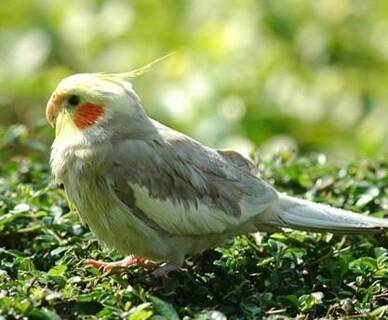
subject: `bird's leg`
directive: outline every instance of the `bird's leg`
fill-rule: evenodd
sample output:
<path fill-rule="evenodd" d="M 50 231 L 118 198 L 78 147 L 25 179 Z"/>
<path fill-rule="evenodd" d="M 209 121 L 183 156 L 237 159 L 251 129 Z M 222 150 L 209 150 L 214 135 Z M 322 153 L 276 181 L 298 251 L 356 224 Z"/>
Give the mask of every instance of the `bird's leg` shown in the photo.
<path fill-rule="evenodd" d="M 100 261 L 92 259 L 86 259 L 84 262 L 86 265 L 97 268 L 103 271 L 103 273 L 110 272 L 121 272 L 131 266 L 137 265 L 138 266 L 142 266 L 146 268 L 154 267 L 156 265 L 144 257 L 131 255 L 121 260 L 113 262 L 108 262 Z"/>
<path fill-rule="evenodd" d="M 154 277 L 159 278 L 167 278 L 170 272 L 174 271 L 180 268 L 175 264 L 170 263 L 166 263 L 160 266 L 151 273 Z"/>

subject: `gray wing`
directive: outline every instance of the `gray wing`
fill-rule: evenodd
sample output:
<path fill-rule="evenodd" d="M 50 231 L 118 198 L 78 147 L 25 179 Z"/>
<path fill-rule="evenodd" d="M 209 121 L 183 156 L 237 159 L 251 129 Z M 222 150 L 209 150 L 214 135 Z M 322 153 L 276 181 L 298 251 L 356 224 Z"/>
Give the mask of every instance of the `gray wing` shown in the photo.
<path fill-rule="evenodd" d="M 153 140 L 121 140 L 115 144 L 114 165 L 111 178 L 118 198 L 130 208 L 132 212 L 150 226 L 174 235 L 196 235 L 214 233 L 221 233 L 246 221 L 263 211 L 277 198 L 276 192 L 269 186 L 254 176 L 252 172 L 254 165 L 238 153 L 231 151 L 218 151 L 208 148 L 181 134 L 162 126 L 159 130 L 159 137 Z"/>

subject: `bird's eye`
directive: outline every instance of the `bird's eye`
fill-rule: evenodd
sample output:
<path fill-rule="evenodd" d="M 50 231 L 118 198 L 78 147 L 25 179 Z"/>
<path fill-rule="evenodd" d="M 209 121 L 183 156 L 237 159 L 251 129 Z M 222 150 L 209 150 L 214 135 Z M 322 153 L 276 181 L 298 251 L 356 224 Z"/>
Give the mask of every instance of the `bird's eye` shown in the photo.
<path fill-rule="evenodd" d="M 79 96 L 75 95 L 72 95 L 68 97 L 68 103 L 72 106 L 77 106 L 79 104 L 80 100 Z"/>

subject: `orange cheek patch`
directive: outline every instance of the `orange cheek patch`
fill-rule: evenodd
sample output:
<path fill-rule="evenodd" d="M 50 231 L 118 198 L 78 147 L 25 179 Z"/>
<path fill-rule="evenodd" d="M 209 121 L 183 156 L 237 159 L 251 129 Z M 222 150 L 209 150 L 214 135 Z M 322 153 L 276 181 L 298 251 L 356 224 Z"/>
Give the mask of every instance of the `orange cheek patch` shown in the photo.
<path fill-rule="evenodd" d="M 84 129 L 95 124 L 98 120 L 104 114 L 104 110 L 101 106 L 89 103 L 85 103 L 78 107 L 75 112 L 74 118 L 74 122 L 76 126 L 80 129 Z"/>

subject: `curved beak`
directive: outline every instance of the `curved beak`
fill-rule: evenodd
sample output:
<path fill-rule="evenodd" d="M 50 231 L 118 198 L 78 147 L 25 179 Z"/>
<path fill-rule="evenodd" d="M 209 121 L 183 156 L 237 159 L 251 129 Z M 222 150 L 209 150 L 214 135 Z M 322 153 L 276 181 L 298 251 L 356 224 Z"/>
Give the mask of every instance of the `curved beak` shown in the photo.
<path fill-rule="evenodd" d="M 46 109 L 46 116 L 47 120 L 52 127 L 54 127 L 58 115 L 62 107 L 63 98 L 60 96 L 54 93 L 51 97 L 47 104 Z"/>

